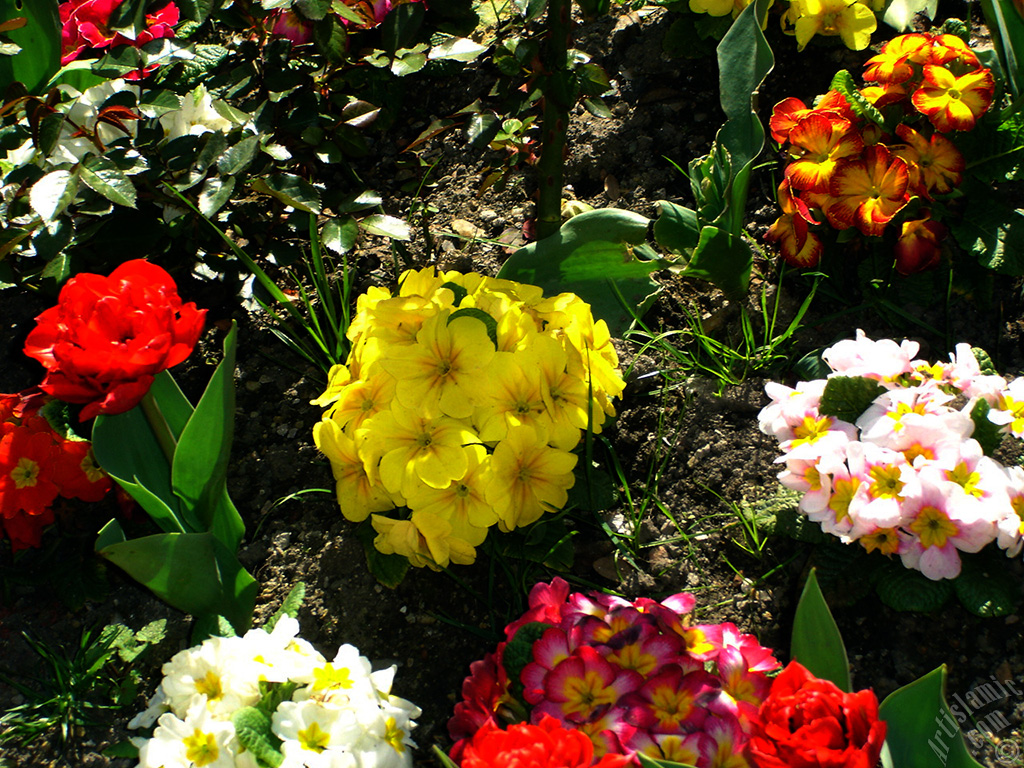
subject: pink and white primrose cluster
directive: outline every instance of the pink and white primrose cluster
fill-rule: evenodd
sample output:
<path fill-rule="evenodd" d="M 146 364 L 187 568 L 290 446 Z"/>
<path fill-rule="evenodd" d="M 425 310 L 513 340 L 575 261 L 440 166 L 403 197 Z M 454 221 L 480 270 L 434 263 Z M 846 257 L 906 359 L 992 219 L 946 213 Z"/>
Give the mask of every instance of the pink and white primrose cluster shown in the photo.
<path fill-rule="evenodd" d="M 1001 376 L 984 374 L 969 344 L 958 344 L 948 363 L 933 363 L 917 358 L 919 345 L 914 341 L 871 340 L 859 329 L 855 340 L 840 341 L 821 355 L 833 372 L 828 379 L 800 383 L 793 389 L 774 382 L 765 385 L 772 402 L 759 413 L 760 429 L 780 441 L 785 469 L 778 477 L 785 487 L 804 492 L 798 509 L 832 535 L 886 555 L 898 554 L 906 567 L 920 570 L 929 579 L 956 578 L 961 570 L 959 552 L 976 552 L 994 541 L 1011 556 L 1020 553 L 1024 531 L 1024 467 L 1007 467 L 985 455 L 981 445 L 973 436 L 976 426 L 971 414 L 980 399 L 989 405 L 987 418 L 1003 432 L 1024 439 L 1024 376 L 1009 383 Z M 869 378 L 885 389 L 852 424 L 818 411 L 828 380 L 838 376 Z"/>
<path fill-rule="evenodd" d="M 506 641 L 481 661 L 473 663 L 448 728 L 455 743 L 450 756 L 458 763 L 477 730 L 523 720 L 536 725 L 549 716 L 591 738 L 597 759 L 606 754 L 644 755 L 704 768 L 744 764 L 742 756 L 772 682 L 766 673 L 780 667 L 771 650 L 729 623 L 706 625 L 690 623 L 696 599 L 684 592 L 658 602 L 642 597 L 633 602 L 599 593 L 571 593 L 567 582 L 557 577 L 549 584 L 537 584 L 530 593 L 528 612 L 506 628 Z"/>

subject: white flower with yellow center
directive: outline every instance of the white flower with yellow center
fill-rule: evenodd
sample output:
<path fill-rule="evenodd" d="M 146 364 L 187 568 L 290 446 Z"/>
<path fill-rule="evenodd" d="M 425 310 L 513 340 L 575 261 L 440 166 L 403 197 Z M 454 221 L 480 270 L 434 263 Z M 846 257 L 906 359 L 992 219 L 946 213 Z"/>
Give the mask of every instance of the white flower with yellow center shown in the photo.
<path fill-rule="evenodd" d="M 196 696 L 204 696 L 207 708 L 215 715 L 229 718 L 238 708 L 255 704 L 259 698 L 259 670 L 254 670 L 251 659 L 247 661 L 243 649 L 244 638 L 230 638 L 214 637 L 203 642 L 200 646 L 180 652 L 164 665 L 162 671 L 165 676 L 162 687 L 171 711 L 180 717 L 191 705 Z"/>
<path fill-rule="evenodd" d="M 203 704 L 202 699 L 197 699 L 194 705 L 187 710 L 184 719 L 180 719 L 173 713 L 166 713 L 160 717 L 152 738 L 141 747 L 139 755 L 139 768 L 236 768 L 236 754 L 241 751 L 231 722 L 215 718 Z"/>

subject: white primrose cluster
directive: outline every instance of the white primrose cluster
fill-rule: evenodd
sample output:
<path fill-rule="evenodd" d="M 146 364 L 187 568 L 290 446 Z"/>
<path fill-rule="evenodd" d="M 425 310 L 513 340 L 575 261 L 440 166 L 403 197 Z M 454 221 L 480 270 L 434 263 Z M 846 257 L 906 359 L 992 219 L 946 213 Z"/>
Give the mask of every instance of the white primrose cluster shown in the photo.
<path fill-rule="evenodd" d="M 1024 439 L 1024 377 L 1008 383 L 1002 376 L 984 374 L 970 345 L 960 343 L 948 363 L 932 363 L 915 358 L 920 346 L 914 341 L 870 340 L 859 330 L 856 339 L 840 341 L 821 355 L 833 372 L 825 379 L 798 383 L 795 389 L 769 382 L 765 390 L 773 401 L 758 414 L 761 431 L 778 439 L 785 454 L 776 461 L 787 468 L 778 477 L 785 487 L 804 492 L 798 508 L 825 531 L 847 542 L 858 541 L 866 550 L 899 555 L 905 567 L 921 570 L 929 579 L 955 578 L 961 571 L 959 552 L 976 552 L 994 541 L 1010 556 L 1020 553 L 1024 540 L 1024 467 L 1007 467 L 985 455 L 977 436 L 972 412 L 991 423 L 991 431 Z M 856 377 L 873 380 L 883 390 L 852 424 L 819 412 L 822 396 L 833 377 Z"/>
<path fill-rule="evenodd" d="M 370 662 L 352 645 L 342 645 L 331 662 L 298 636 L 298 621 L 283 615 L 269 631 L 254 629 L 239 637 L 215 637 L 175 655 L 163 668 L 164 677 L 147 710 L 131 720 L 130 728 L 155 728 L 150 738 L 132 739 L 139 747 L 139 768 L 255 768 L 274 764 L 284 768 L 408 768 L 412 763 L 410 748 L 415 746 L 409 735 L 420 712 L 412 703 L 390 694 L 395 668 L 372 672 Z"/>

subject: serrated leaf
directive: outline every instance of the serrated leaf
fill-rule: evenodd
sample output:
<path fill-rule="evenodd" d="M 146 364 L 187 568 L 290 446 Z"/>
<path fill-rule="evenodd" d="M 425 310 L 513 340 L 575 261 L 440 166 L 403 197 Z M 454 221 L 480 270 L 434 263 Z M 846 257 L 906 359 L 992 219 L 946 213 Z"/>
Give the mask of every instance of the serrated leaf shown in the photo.
<path fill-rule="evenodd" d="M 339 255 L 349 252 L 354 246 L 358 235 L 359 225 L 350 215 L 339 219 L 330 219 L 324 226 L 321 232 L 321 241 L 326 248 Z"/>
<path fill-rule="evenodd" d="M 233 176 L 240 173 L 246 169 L 255 157 L 259 149 L 259 136 L 249 136 L 227 149 L 217 160 L 217 169 L 222 175 Z"/>
<path fill-rule="evenodd" d="M 74 199 L 79 187 L 79 174 L 65 170 L 59 170 L 51 172 L 40 179 L 32 186 L 29 192 L 29 201 L 32 208 L 45 222 L 53 221 Z"/>
<path fill-rule="evenodd" d="M 530 622 L 518 628 L 513 638 L 508 642 L 502 655 L 502 663 L 510 684 L 510 691 L 515 698 L 521 700 L 523 691 L 523 684 L 521 680 L 521 674 L 526 665 L 533 661 L 532 649 L 535 642 L 541 638 L 544 632 L 552 626 L 541 622 Z"/>
<path fill-rule="evenodd" d="M 251 183 L 254 190 L 271 195 L 295 209 L 313 213 L 321 213 L 321 202 L 319 193 L 312 184 L 297 175 L 286 173 L 275 173 L 264 177 L 258 178 Z"/>
<path fill-rule="evenodd" d="M 318 21 L 324 18 L 330 9 L 332 4 L 332 0 L 295 0 L 295 5 L 304 17 L 314 21 Z"/>
<path fill-rule="evenodd" d="M 831 416 L 852 424 L 863 414 L 876 398 L 887 391 L 876 381 L 862 377 L 833 376 L 829 378 L 821 397 L 818 410 L 822 416 Z"/>
<path fill-rule="evenodd" d="M 133 183 L 114 163 L 105 157 L 93 155 L 85 159 L 80 167 L 81 179 L 86 185 L 112 202 L 116 204 L 132 208 L 136 207 L 136 191 Z"/>
<path fill-rule="evenodd" d="M 263 628 L 266 632 L 270 633 L 279 620 L 284 616 L 296 618 L 300 609 L 305 597 L 305 583 L 299 580 L 286 596 L 278 610 L 268 619 Z"/>
<path fill-rule="evenodd" d="M 884 118 L 881 112 L 863 96 L 857 88 L 852 76 L 848 70 L 839 70 L 833 78 L 830 89 L 838 91 L 846 100 L 857 115 L 868 119 L 880 126 L 884 126 Z"/>
<path fill-rule="evenodd" d="M 1005 616 L 1013 613 L 1020 602 L 1020 591 L 1018 581 L 1006 568 L 1006 558 L 999 556 L 994 556 L 984 552 L 976 554 L 961 554 L 961 575 L 952 581 L 958 598 L 965 608 L 976 615 L 986 618 Z"/>
<path fill-rule="evenodd" d="M 989 420 L 988 415 L 991 409 L 988 402 L 979 397 L 969 414 L 975 427 L 971 437 L 977 440 L 986 456 L 991 456 L 1001 444 L 1003 437 L 1000 426 Z"/>
<path fill-rule="evenodd" d="M 918 571 L 906 568 L 897 560 L 879 570 L 875 588 L 882 602 L 895 610 L 927 613 L 942 607 L 952 595 L 954 590 L 950 580 L 931 580 Z"/>
<path fill-rule="evenodd" d="M 225 177 L 207 177 L 199 194 L 198 207 L 203 216 L 211 218 L 229 201 L 235 186 L 235 177 L 231 176 Z"/>
<path fill-rule="evenodd" d="M 225 60 L 231 55 L 231 50 L 219 45 L 201 45 L 195 45 L 193 58 L 187 60 L 182 63 L 182 73 L 179 79 L 181 87 L 189 90 L 202 81 Z"/>
<path fill-rule="evenodd" d="M 281 742 L 272 731 L 270 718 L 264 713 L 255 707 L 250 706 L 238 709 L 233 715 L 231 720 L 237 737 L 242 746 L 251 753 L 254 758 L 272 768 L 277 768 L 283 761 L 283 756 L 279 749 Z"/>
<path fill-rule="evenodd" d="M 360 228 L 370 234 L 388 237 L 397 240 L 406 241 L 411 239 L 411 229 L 406 221 L 390 216 L 381 214 L 374 214 L 359 221 Z"/>

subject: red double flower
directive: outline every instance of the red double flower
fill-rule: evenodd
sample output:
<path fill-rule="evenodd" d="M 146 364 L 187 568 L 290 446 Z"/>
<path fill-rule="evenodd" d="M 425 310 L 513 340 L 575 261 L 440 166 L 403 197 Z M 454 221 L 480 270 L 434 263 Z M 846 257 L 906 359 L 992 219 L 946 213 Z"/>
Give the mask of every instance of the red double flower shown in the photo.
<path fill-rule="evenodd" d="M 125 44 L 139 47 L 153 40 L 175 36 L 174 27 L 180 20 L 180 12 L 174 2 L 168 2 L 159 8 L 146 15 L 146 26 L 134 40 L 109 29 L 111 14 L 122 4 L 123 0 L 68 0 L 59 6 L 60 18 L 62 25 L 62 66 L 77 58 L 86 47 L 98 48 Z"/>
<path fill-rule="evenodd" d="M 86 404 L 80 415 L 83 422 L 99 414 L 119 414 L 134 408 L 148 391 L 156 374 L 185 360 L 191 352 L 203 329 L 205 310 L 198 310 L 194 303 L 183 304 L 172 279 L 166 271 L 142 259 L 123 263 L 108 276 L 84 273 L 69 280 L 61 291 L 58 305 L 37 316 L 37 326 L 26 339 L 25 353 L 43 364 L 48 373 L 40 386 L 47 393 L 66 402 Z"/>

